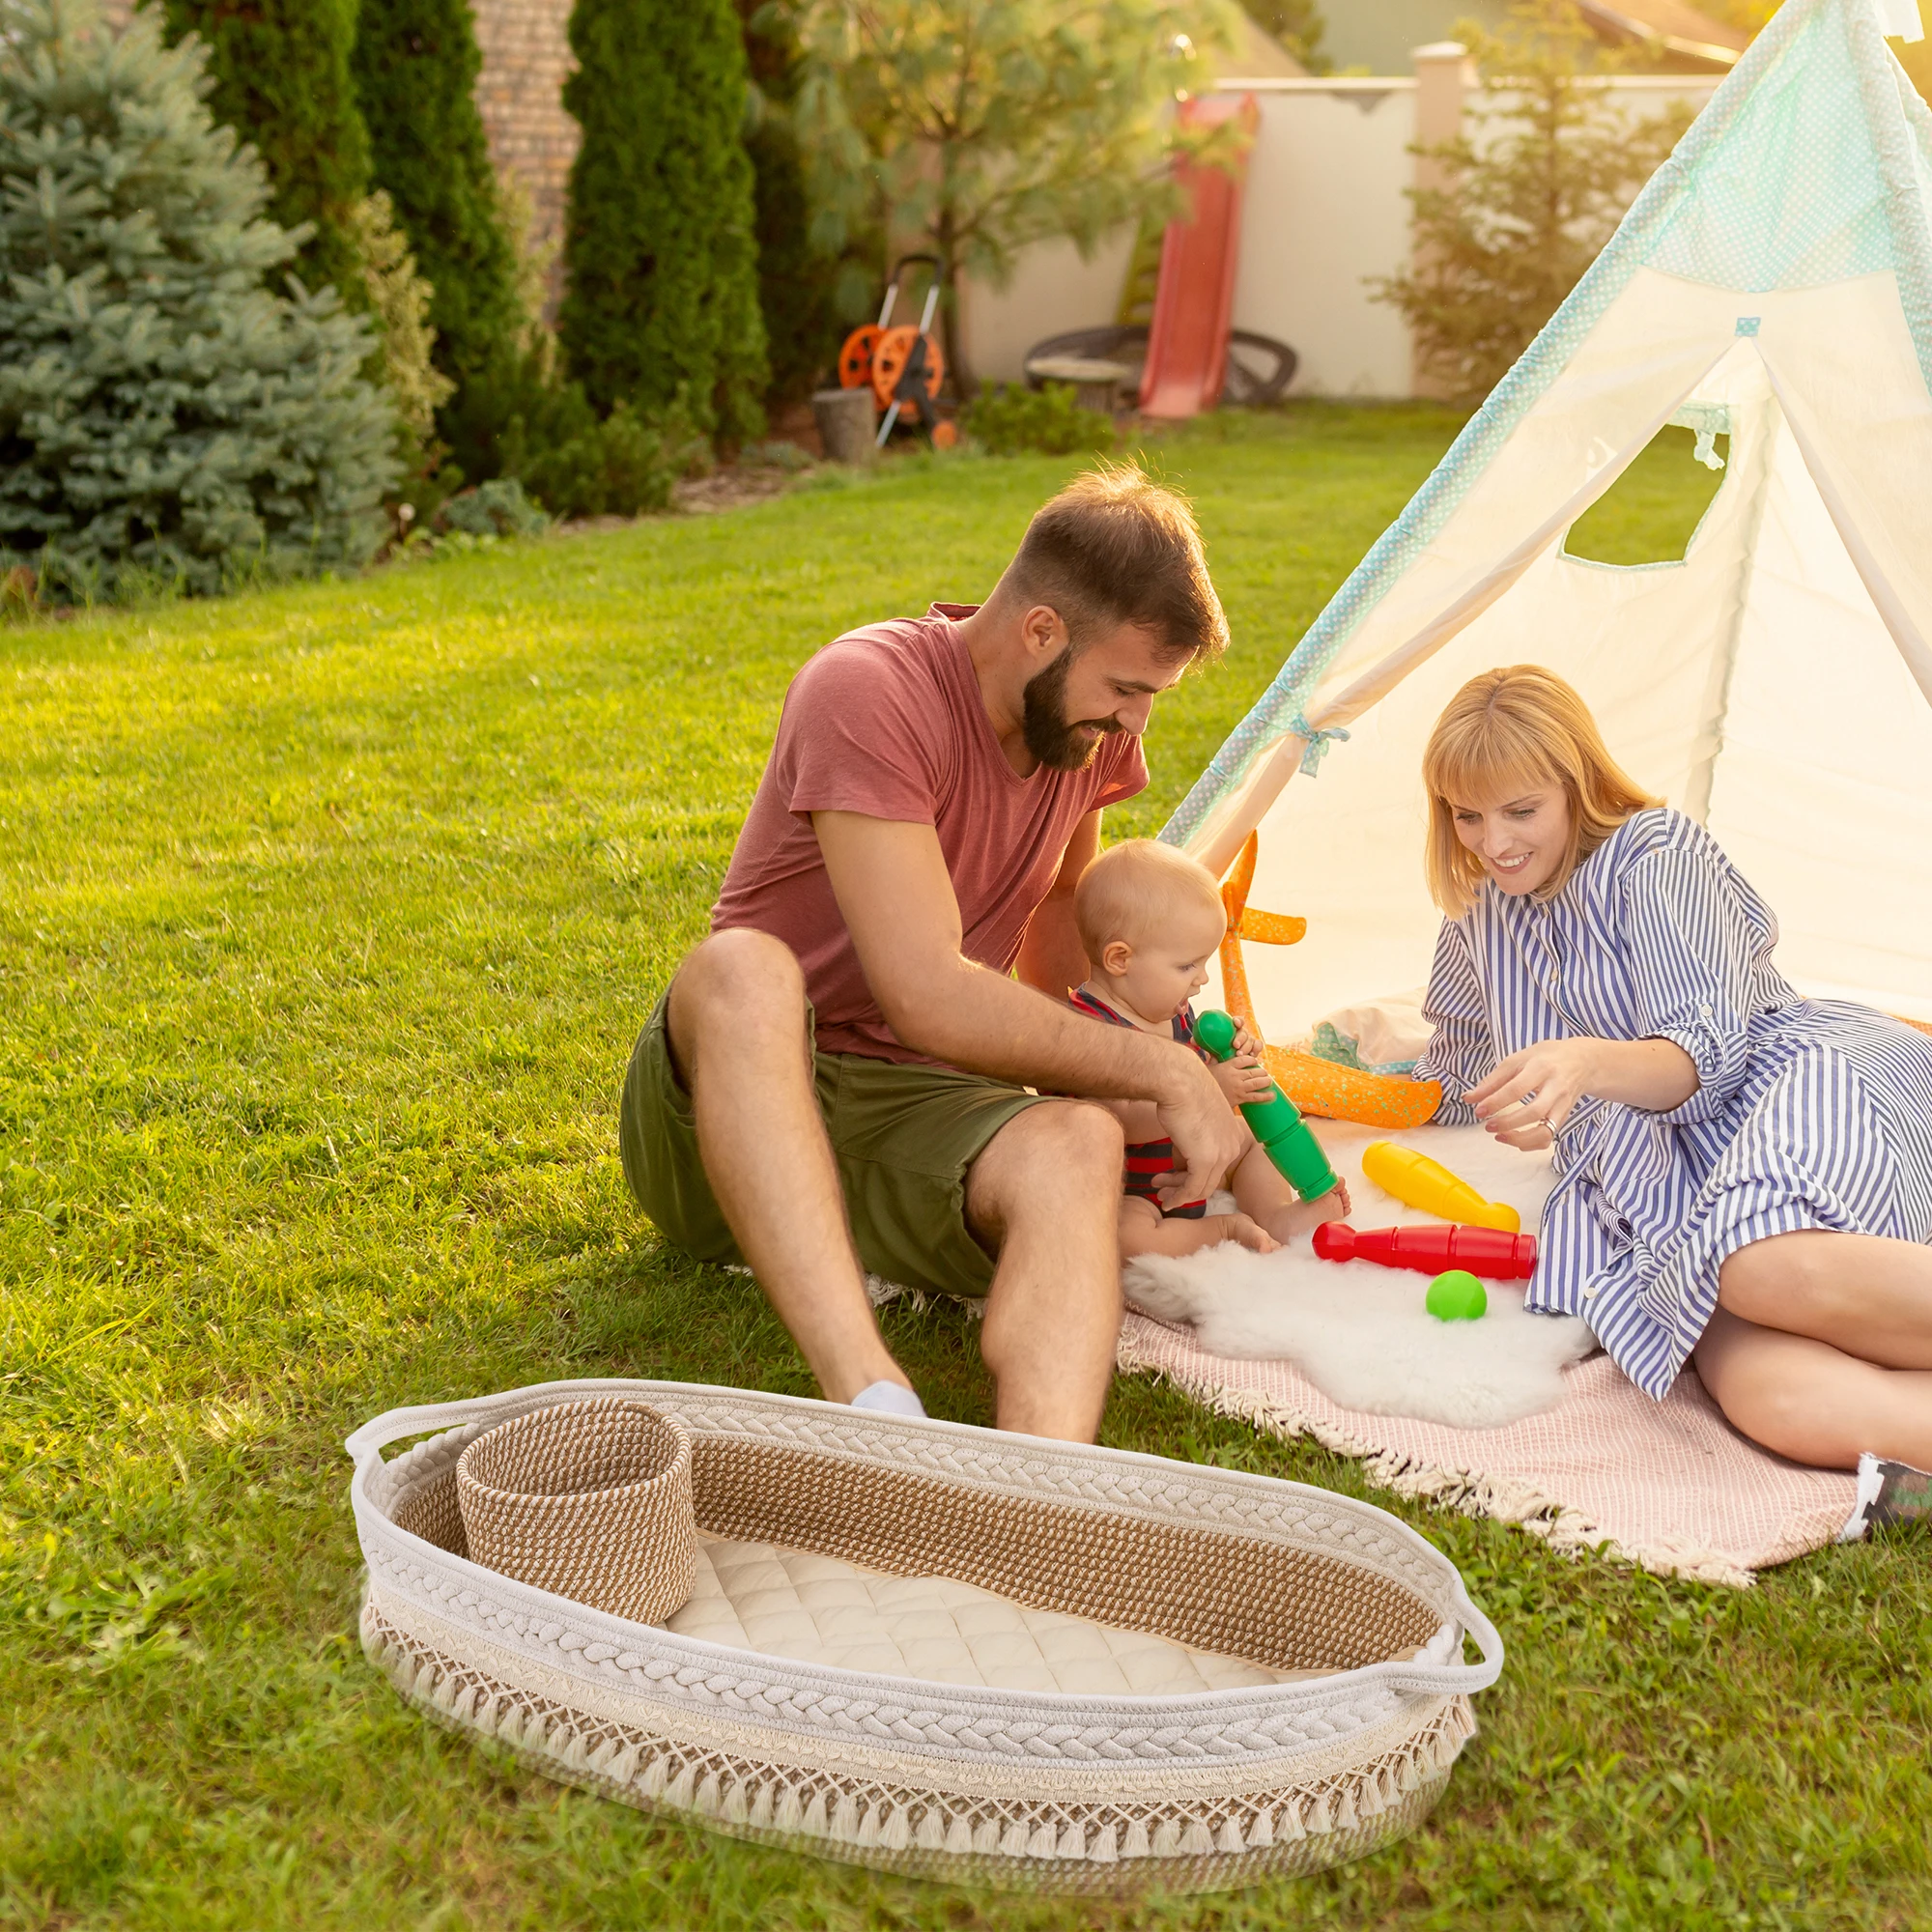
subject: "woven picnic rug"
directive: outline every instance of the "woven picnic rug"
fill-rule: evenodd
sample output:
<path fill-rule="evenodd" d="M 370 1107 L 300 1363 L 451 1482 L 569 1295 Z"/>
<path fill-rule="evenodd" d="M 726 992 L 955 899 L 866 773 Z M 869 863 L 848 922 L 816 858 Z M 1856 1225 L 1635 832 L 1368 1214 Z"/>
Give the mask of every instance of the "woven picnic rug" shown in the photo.
<path fill-rule="evenodd" d="M 1303 1434 L 1361 1463 L 1377 1485 L 1514 1523 L 1561 1547 L 1714 1582 L 1748 1586 L 1755 1572 L 1832 1543 L 1855 1508 L 1855 1476 L 1801 1466 L 1757 1448 L 1731 1428 L 1690 1370 L 1661 1404 L 1638 1391 L 1603 1353 L 1565 1371 L 1565 1395 L 1556 1407 L 1499 1428 L 1472 1430 L 1343 1408 L 1286 1360 L 1230 1360 L 1202 1352 L 1184 1332 L 1129 1311 L 1118 1346 L 1122 1370 L 1163 1376 L 1208 1407 L 1285 1437 Z"/>

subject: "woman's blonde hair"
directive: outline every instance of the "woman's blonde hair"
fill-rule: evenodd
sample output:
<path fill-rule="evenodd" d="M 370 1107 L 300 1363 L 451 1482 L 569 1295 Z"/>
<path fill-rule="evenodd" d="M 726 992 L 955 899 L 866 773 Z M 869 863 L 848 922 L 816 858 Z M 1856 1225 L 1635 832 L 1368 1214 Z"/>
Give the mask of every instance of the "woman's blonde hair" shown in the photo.
<path fill-rule="evenodd" d="M 1451 919 L 1461 917 L 1471 906 L 1486 874 L 1480 861 L 1458 838 L 1453 811 L 1559 784 L 1568 798 L 1571 824 L 1569 848 L 1557 870 L 1536 895 L 1547 899 L 1561 891 L 1576 867 L 1634 812 L 1662 803 L 1642 791 L 1610 756 L 1594 718 L 1576 690 L 1541 666 L 1517 666 L 1492 669 L 1466 682 L 1438 719 L 1424 753 L 1423 770 L 1431 806 L 1425 866 L 1432 897 Z"/>

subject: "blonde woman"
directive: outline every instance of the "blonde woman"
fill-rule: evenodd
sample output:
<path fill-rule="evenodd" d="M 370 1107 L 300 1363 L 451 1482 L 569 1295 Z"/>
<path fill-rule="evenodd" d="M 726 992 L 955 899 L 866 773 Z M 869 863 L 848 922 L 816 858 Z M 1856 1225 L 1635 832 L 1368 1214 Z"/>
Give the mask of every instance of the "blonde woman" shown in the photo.
<path fill-rule="evenodd" d="M 1769 1448 L 1811 1465 L 1860 1467 L 1866 1522 L 1926 1513 L 1932 1432 L 1932 1038 L 1861 1006 L 1804 999 L 1775 970 L 1776 920 L 1713 838 L 1693 821 L 1647 797 L 1614 763 L 1577 693 L 1542 668 L 1515 666 L 1473 678 L 1444 710 L 1425 752 L 1431 891 L 1445 913 L 1426 1005 L 1435 1035 L 1416 1073 L 1444 1082 L 1443 1122 L 1477 1121 L 1512 1148 L 1556 1151 L 1531 1307 L 1581 1316 L 1634 1383 L 1661 1399 L 1689 1359 L 1735 1427 Z"/>

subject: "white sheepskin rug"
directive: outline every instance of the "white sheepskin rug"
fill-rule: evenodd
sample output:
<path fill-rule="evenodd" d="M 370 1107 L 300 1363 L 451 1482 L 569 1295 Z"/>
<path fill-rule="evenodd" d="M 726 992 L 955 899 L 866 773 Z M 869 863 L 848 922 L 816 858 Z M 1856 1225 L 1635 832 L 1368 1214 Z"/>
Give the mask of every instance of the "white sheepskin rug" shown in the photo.
<path fill-rule="evenodd" d="M 1185 1258 L 1143 1257 L 1128 1263 L 1122 1276 L 1128 1302 L 1157 1320 L 1191 1330 L 1199 1347 L 1225 1359 L 1292 1359 L 1328 1397 L 1347 1407 L 1472 1428 L 1494 1427 L 1556 1406 L 1563 1368 L 1594 1351 L 1597 1345 L 1583 1321 L 1525 1313 L 1520 1284 L 1487 1282 L 1488 1313 L 1477 1321 L 1442 1321 L 1427 1313 L 1424 1299 L 1431 1276 L 1359 1262 L 1321 1262 L 1305 1236 L 1266 1257 L 1228 1242 Z M 1429 1154 L 1490 1198 L 1518 1208 L 1525 1232 L 1535 1233 L 1552 1179 L 1549 1159 L 1498 1146 L 1479 1127 L 1422 1128 L 1392 1134 L 1349 1123 L 1312 1122 L 1353 1198 L 1350 1223 L 1358 1229 L 1441 1223 L 1394 1200 L 1361 1176 L 1360 1151 L 1376 1139 L 1390 1139 Z"/>

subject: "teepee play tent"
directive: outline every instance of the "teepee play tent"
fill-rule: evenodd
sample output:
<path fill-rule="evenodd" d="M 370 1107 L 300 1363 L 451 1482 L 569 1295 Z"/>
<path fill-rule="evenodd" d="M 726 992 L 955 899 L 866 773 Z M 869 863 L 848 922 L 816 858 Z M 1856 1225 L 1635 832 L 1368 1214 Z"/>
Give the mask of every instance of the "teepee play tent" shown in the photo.
<path fill-rule="evenodd" d="M 1590 270 L 1301 640 L 1271 686 L 1226 742 L 1164 831 L 1219 873 L 1259 828 L 1253 902 L 1309 921 L 1301 944 L 1249 952 L 1256 1012 L 1271 1037 L 1285 1039 L 1330 1009 L 1415 987 L 1427 976 L 1437 921 L 1423 885 L 1422 748 L 1442 705 L 1468 677 L 1492 666 L 1538 662 L 1572 681 L 1593 708 L 1613 753 L 1641 783 L 1706 824 L 1781 918 L 1780 968 L 1803 989 L 1932 1021 L 1932 119 L 1881 37 L 1918 29 L 1912 0 L 1787 0 L 1646 188 Z M 1615 568 L 1565 554 L 1569 526 L 1669 423 L 1729 439 L 1722 482 L 1681 561 Z"/>

